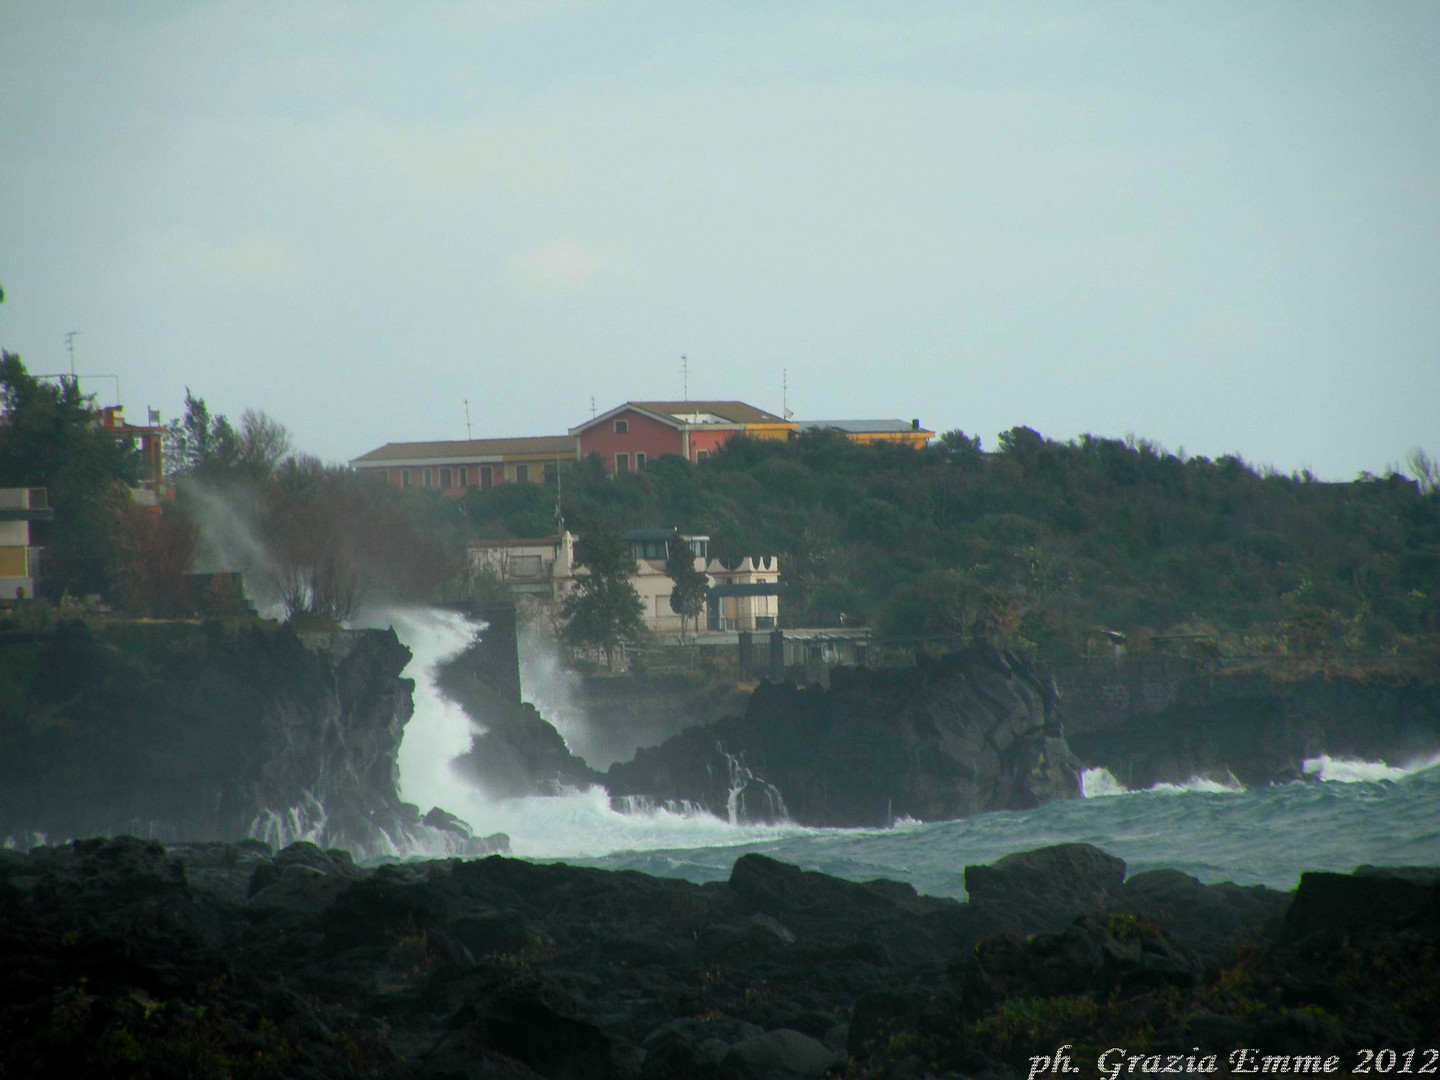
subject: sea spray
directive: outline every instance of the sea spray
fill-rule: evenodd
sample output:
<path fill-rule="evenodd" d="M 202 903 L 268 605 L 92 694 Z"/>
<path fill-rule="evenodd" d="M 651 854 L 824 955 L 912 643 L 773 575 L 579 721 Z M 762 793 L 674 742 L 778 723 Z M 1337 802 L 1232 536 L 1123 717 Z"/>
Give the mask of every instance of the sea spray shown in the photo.
<path fill-rule="evenodd" d="M 468 751 L 478 723 L 439 691 L 435 678 L 435 666 L 463 651 L 482 628 L 454 612 L 399 610 L 372 614 L 369 624 L 392 627 L 414 655 L 404 674 L 415 681 L 413 716 L 406 726 L 399 756 L 400 796 L 424 811 L 438 806 L 467 822 L 480 835 L 506 833 L 513 855 L 535 858 L 596 857 L 618 851 L 686 847 L 720 847 L 815 831 L 788 825 L 735 825 L 689 806 L 630 804 L 631 814 L 618 810 L 603 787 L 562 790 L 559 794 L 495 800 L 465 781 L 452 766 L 453 759 Z M 440 854 L 419 843 L 406 852 L 412 855 Z M 545 687 L 532 685 L 527 692 L 546 700 Z"/>
<path fill-rule="evenodd" d="M 1417 773 L 1440 766 L 1440 752 L 1399 766 L 1392 766 L 1383 761 L 1374 762 L 1350 758 L 1334 758 L 1326 755 L 1304 760 L 1302 768 L 1305 775 L 1323 782 L 1356 783 L 1396 782 Z"/>

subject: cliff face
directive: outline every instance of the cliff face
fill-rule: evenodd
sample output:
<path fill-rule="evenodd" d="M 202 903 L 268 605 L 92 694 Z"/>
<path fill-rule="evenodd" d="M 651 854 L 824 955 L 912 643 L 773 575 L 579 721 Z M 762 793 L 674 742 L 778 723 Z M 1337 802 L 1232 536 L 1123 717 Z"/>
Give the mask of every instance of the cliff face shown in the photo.
<path fill-rule="evenodd" d="M 1235 778 L 1247 786 L 1298 779 L 1303 760 L 1324 755 L 1403 763 L 1432 754 L 1440 747 L 1440 685 L 1415 681 L 1393 682 L 1334 676 L 1277 681 L 1261 673 L 1213 674 L 1184 663 L 1128 661 L 1058 672 L 1071 744 L 1087 765 L 1103 766 L 1129 787 L 1147 787 L 1159 782 L 1179 783 L 1194 777 Z"/>
<path fill-rule="evenodd" d="M 995 809 L 1018 809 L 1080 794 L 1079 765 L 1066 744 L 1048 687 L 1012 655 L 976 648 L 911 670 L 879 671 L 835 669 L 829 689 L 762 684 L 753 695 L 743 717 L 688 730 L 657 748 L 640 750 L 632 762 L 612 767 L 606 781 L 612 795 L 691 802 L 734 820 L 764 821 L 786 816 L 798 823 L 821 826 L 883 826 L 905 816 L 923 820 L 951 819 Z"/>
<path fill-rule="evenodd" d="M 0 661 L 16 679 L 0 705 L 5 720 L 0 738 L 0 838 L 25 846 L 36 839 L 128 833 L 168 840 L 236 840 L 252 836 L 283 844 L 302 838 L 367 854 L 381 854 L 417 841 L 425 832 L 418 809 L 399 800 L 397 758 L 405 723 L 411 715 L 413 682 L 400 676 L 411 656 L 391 631 L 351 631 L 298 635 L 287 628 L 226 631 L 218 626 L 120 625 L 95 633 L 73 621 L 46 638 L 0 644 Z"/>

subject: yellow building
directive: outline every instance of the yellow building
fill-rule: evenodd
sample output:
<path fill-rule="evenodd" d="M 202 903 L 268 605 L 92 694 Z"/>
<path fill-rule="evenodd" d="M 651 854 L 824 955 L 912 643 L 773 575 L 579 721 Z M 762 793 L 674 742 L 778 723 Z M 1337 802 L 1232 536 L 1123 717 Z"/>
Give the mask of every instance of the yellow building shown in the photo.
<path fill-rule="evenodd" d="M 862 444 L 894 443 L 912 446 L 917 449 L 925 447 L 935 435 L 934 431 L 922 428 L 917 418 L 908 422 L 898 419 L 878 420 L 821 420 L 803 421 L 798 424 L 800 431 L 836 430 L 844 434 L 850 441 Z"/>

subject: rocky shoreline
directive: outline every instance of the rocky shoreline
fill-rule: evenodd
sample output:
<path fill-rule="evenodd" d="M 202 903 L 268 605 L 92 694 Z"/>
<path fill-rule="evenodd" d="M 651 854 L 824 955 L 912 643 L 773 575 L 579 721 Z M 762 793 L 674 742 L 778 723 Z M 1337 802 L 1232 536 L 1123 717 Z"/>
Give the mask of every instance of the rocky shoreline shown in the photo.
<path fill-rule="evenodd" d="M 1348 1072 L 1360 1051 L 1435 1045 L 1440 1027 L 1440 870 L 1363 868 L 1350 875 L 1305 874 L 1295 893 L 1198 881 L 1163 869 L 1126 878 L 1124 863 L 1088 845 L 1063 845 L 965 869 L 969 902 L 921 896 L 900 882 L 848 882 L 751 854 L 738 859 L 728 882 L 705 884 L 497 857 L 360 867 L 344 852 L 298 843 L 275 853 L 261 842 L 172 844 L 117 837 L 0 856 L 0 1076 L 523 1078 L 1027 1077 L 1032 1058 L 1065 1046 L 1084 1076 L 1110 1046 L 1141 1054 L 1227 1054 L 1243 1047 L 1276 1054 L 1338 1055 Z"/>

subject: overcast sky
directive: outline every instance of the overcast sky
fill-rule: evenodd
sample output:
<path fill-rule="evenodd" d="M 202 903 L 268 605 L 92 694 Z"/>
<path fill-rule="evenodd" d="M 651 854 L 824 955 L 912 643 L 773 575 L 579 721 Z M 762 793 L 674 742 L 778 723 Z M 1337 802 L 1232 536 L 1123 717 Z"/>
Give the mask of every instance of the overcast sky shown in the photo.
<path fill-rule="evenodd" d="M 218 411 L 262 408 L 289 428 L 298 447 L 337 462 L 391 441 L 556 433 L 628 399 L 735 398 L 778 412 L 788 370 L 788 405 L 798 418 L 917 417 L 938 431 L 961 427 L 994 448 L 996 432 L 1025 423 L 1051 438 L 1131 433 L 1212 457 L 1231 452 L 1287 471 L 1308 467 L 1327 480 L 1380 471 L 1417 445 L 1440 452 L 1440 3 L 160 3 L 6 0 L 0 5 L 0 342 L 38 374 L 70 369 L 63 336 L 74 329 L 78 371 L 116 377 L 132 419 L 179 410 L 187 386 Z M 84 382 L 112 402 L 116 379 Z"/>

